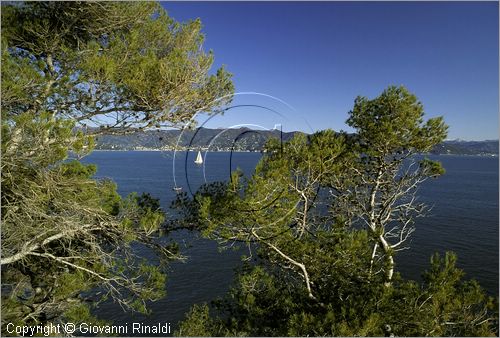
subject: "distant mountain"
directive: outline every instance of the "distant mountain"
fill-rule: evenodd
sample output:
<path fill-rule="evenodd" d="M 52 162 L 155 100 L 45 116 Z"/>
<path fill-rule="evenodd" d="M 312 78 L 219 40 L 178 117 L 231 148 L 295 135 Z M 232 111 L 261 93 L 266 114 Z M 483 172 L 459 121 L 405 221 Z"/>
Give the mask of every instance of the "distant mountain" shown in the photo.
<path fill-rule="evenodd" d="M 436 154 L 445 154 L 468 155 L 498 155 L 499 151 L 499 140 L 472 141 L 454 140 L 452 141 L 445 141 L 442 143 L 435 146 L 431 153 Z"/>
<path fill-rule="evenodd" d="M 135 150 L 160 149 L 164 150 L 183 149 L 196 149 L 201 148 L 216 151 L 228 151 L 232 149 L 238 151 L 260 151 L 268 139 L 273 138 L 280 139 L 281 136 L 283 141 L 287 141 L 293 137 L 297 132 L 284 132 L 280 137 L 280 131 L 276 130 L 254 130 L 246 128 L 234 129 L 216 129 L 201 128 L 194 130 L 187 130 L 181 133 L 179 130 L 160 130 L 139 132 L 127 135 L 103 135 L 98 137 L 96 149 L 101 150 Z"/>
<path fill-rule="evenodd" d="M 201 128 L 194 130 L 186 130 L 181 134 L 181 130 L 161 130 L 138 132 L 127 135 L 102 135 L 97 138 L 96 150 L 172 150 L 176 148 L 181 150 L 186 149 L 209 149 L 213 151 L 228 151 L 232 149 L 238 151 L 260 151 L 268 139 L 273 138 L 280 139 L 280 130 L 254 130 L 246 128 L 234 129 L 216 129 Z M 452 140 L 444 142 L 435 146 L 431 153 L 436 154 L 475 155 L 499 155 L 499 140 L 473 141 Z M 283 141 L 289 141 L 297 132 L 283 132 L 282 137 Z"/>

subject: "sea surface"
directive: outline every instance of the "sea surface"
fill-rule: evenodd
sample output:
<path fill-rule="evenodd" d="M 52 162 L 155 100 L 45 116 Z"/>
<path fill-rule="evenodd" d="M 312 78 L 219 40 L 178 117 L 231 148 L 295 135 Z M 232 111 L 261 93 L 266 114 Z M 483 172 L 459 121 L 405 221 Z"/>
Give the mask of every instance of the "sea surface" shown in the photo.
<path fill-rule="evenodd" d="M 440 155 L 431 157 L 442 162 L 447 173 L 441 177 L 426 181 L 419 190 L 420 200 L 433 207 L 427 217 L 417 219 L 415 231 L 409 244 L 410 249 L 399 252 L 396 258 L 396 269 L 403 277 L 418 280 L 422 272 L 429 267 L 430 256 L 435 252 L 455 251 L 458 256 L 458 266 L 466 272 L 466 278 L 476 278 L 489 294 L 498 296 L 499 254 L 499 165 L 497 157 Z M 251 173 L 260 158 L 260 153 L 206 153 L 204 166 L 194 165 L 195 153 L 180 153 L 153 151 L 95 151 L 83 161 L 98 164 L 97 178 L 112 178 L 117 183 L 119 193 L 124 196 L 132 192 L 147 192 L 160 199 L 162 206 L 168 213 L 169 206 L 176 194 L 172 188 L 176 186 L 189 193 L 194 192 L 202 183 L 228 179 L 230 172 L 238 167 L 247 174 Z M 222 296 L 228 291 L 234 275 L 234 269 L 241 264 L 240 256 L 245 253 L 245 248 L 220 252 L 216 244 L 187 231 L 180 231 L 170 236 L 180 244 L 182 253 L 188 258 L 184 263 L 176 262 L 171 265 L 167 283 L 167 297 L 151 304 L 152 314 L 148 316 L 126 313 L 115 303 L 102 304 L 95 314 L 116 324 L 139 322 L 151 325 L 167 322 L 175 329 L 178 321 L 182 320 L 193 304 L 207 302 Z"/>

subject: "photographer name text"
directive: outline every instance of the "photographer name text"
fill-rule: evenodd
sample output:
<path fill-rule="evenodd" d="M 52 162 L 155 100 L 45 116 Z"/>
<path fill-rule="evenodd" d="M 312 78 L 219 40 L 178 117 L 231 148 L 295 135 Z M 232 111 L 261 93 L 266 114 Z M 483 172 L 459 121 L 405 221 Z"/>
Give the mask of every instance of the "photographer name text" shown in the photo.
<path fill-rule="evenodd" d="M 126 323 L 122 325 L 99 325 L 91 323 L 84 323 L 75 324 L 70 322 L 65 324 L 53 324 L 30 326 L 25 325 L 23 326 L 10 323 L 6 324 L 6 330 L 9 334 L 13 334 L 25 336 L 37 336 L 41 335 L 45 336 L 62 335 L 69 335 L 74 333 L 81 334 L 96 334 L 100 335 L 105 334 L 160 334 L 171 334 L 171 327 L 170 323 L 159 323 L 152 325 L 145 324 L 141 322 Z"/>

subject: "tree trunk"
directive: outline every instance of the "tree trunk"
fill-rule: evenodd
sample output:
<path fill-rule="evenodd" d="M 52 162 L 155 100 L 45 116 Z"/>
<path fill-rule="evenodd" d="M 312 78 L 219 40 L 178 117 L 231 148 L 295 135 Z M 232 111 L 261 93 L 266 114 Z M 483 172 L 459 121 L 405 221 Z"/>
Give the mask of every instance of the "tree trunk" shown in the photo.
<path fill-rule="evenodd" d="M 391 251 L 391 247 L 390 245 L 383 236 L 384 235 L 380 235 L 379 238 L 380 244 L 384 251 L 386 257 L 385 257 L 387 265 L 386 276 L 386 280 L 384 284 L 387 287 L 391 285 L 393 275 L 394 271 L 394 261 L 393 254 Z"/>
<path fill-rule="evenodd" d="M 378 246 L 378 242 L 377 241 L 374 245 L 370 262 L 369 278 L 371 279 L 373 267 L 373 265 L 377 250 Z"/>

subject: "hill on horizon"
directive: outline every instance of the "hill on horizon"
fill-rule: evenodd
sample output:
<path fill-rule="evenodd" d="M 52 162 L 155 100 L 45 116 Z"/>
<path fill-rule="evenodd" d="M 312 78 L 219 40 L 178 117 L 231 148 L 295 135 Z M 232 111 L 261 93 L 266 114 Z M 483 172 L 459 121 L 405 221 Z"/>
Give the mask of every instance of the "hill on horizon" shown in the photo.
<path fill-rule="evenodd" d="M 199 128 L 192 130 L 155 130 L 141 131 L 125 135 L 101 135 L 96 138 L 96 150 L 174 150 L 177 146 L 177 150 L 196 149 L 209 149 L 213 151 L 261 151 L 269 138 L 281 139 L 286 142 L 300 131 L 286 132 L 282 133 L 278 130 L 256 130 L 247 128 L 231 129 L 222 129 Z M 454 140 L 447 140 L 435 146 L 431 153 L 436 154 L 465 155 L 499 155 L 499 140 L 474 141 Z"/>

